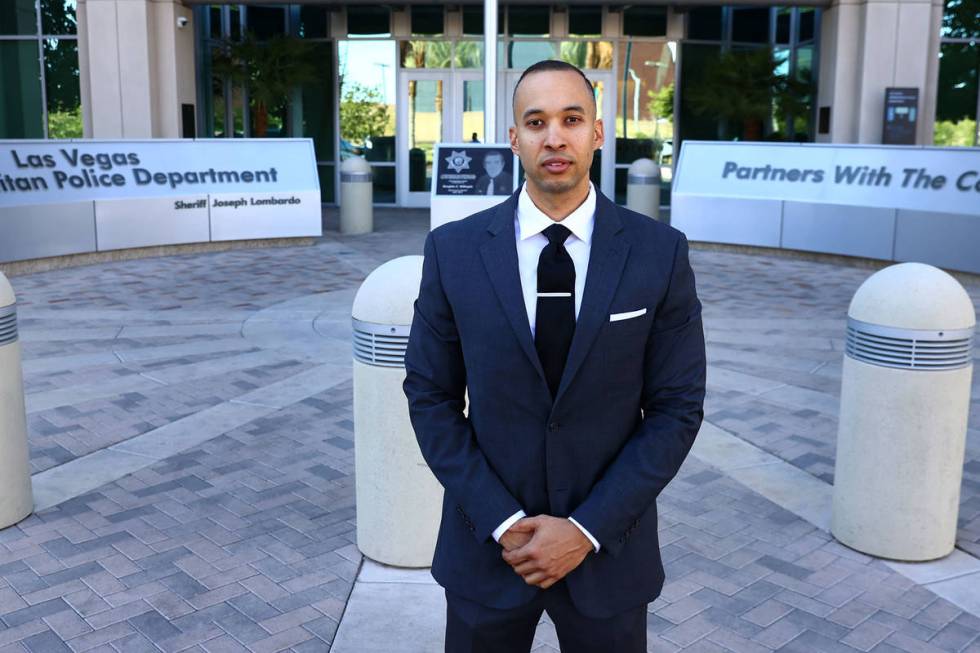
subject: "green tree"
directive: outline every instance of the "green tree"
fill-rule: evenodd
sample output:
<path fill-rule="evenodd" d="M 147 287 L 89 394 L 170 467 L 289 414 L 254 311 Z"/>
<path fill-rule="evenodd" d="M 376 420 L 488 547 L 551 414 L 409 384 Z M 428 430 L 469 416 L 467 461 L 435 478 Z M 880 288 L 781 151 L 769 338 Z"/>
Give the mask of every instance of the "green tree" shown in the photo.
<path fill-rule="evenodd" d="M 390 108 L 384 102 L 383 94 L 380 90 L 354 82 L 346 82 L 342 85 L 343 90 L 340 105 L 340 114 L 341 134 L 344 139 L 352 143 L 362 144 L 370 137 L 384 135 L 390 120 Z"/>
<path fill-rule="evenodd" d="M 648 90 L 647 95 L 649 100 L 647 105 L 648 111 L 657 118 L 672 120 L 673 116 L 674 94 L 674 83 L 672 82 L 658 91 Z"/>
<path fill-rule="evenodd" d="M 797 78 L 778 71 L 783 64 L 775 58 L 770 47 L 751 50 L 729 51 L 720 54 L 714 63 L 705 70 L 700 80 L 689 87 L 686 96 L 693 113 L 726 120 L 740 127 L 740 137 L 744 140 L 762 140 L 763 124 L 772 118 L 774 111 L 777 116 L 805 116 L 810 111 L 812 90 L 809 70 L 801 70 Z"/>
<path fill-rule="evenodd" d="M 976 121 L 966 118 L 956 121 L 948 120 L 936 121 L 934 129 L 934 144 L 941 146 L 966 146 L 968 147 L 976 145 L 977 125 Z"/>
<path fill-rule="evenodd" d="M 253 134 L 261 138 L 267 135 L 270 111 L 279 111 L 288 105 L 289 95 L 292 90 L 303 85 L 318 83 L 317 64 L 314 56 L 315 44 L 291 36 L 279 35 L 265 41 L 259 40 L 250 32 L 240 41 L 224 41 L 216 51 L 213 59 L 212 70 L 216 76 L 229 78 L 234 85 L 242 85 L 246 90 L 254 106 Z"/>

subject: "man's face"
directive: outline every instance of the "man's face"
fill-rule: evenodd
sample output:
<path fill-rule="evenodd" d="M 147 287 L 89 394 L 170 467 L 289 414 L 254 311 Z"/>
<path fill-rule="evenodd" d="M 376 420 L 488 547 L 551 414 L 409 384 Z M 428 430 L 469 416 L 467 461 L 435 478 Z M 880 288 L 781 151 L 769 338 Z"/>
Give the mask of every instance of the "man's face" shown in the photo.
<path fill-rule="evenodd" d="M 529 74 L 518 87 L 514 100 L 515 125 L 509 129 L 512 150 L 519 156 L 529 184 L 542 193 L 562 194 L 587 189 L 589 172 L 595 150 L 602 146 L 604 138 L 602 121 L 596 119 L 594 101 L 580 75 L 572 71 L 543 71 Z"/>
<path fill-rule="evenodd" d="M 498 176 L 503 171 L 504 165 L 503 157 L 498 153 L 487 154 L 484 160 L 484 167 L 489 177 L 494 178 Z"/>

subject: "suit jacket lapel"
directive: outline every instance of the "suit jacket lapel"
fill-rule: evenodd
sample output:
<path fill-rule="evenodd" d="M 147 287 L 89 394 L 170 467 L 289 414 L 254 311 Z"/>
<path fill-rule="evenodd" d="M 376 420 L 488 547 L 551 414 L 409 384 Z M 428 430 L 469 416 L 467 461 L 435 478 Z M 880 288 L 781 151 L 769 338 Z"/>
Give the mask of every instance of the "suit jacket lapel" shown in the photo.
<path fill-rule="evenodd" d="M 586 282 L 574 334 L 555 401 L 559 401 L 580 367 L 604 323 L 608 318 L 610 304 L 623 272 L 630 245 L 625 238 L 621 221 L 614 204 L 603 195 L 597 191 L 595 217 Z"/>
<path fill-rule="evenodd" d="M 486 229 L 495 236 L 481 245 L 479 250 L 496 294 L 522 348 L 538 374 L 547 393 L 547 381 L 532 338 L 521 284 L 514 226 L 514 220 L 519 190 L 513 193 L 509 199 L 498 206 L 496 215 Z"/>

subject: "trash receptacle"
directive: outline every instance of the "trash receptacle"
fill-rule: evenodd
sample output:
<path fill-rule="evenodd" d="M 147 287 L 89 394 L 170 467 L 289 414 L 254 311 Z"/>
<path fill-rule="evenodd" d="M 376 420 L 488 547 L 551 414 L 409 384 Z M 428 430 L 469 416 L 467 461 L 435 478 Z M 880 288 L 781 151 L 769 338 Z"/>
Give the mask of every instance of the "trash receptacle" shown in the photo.
<path fill-rule="evenodd" d="M 5 276 L 0 272 L 0 529 L 13 525 L 28 516 L 33 511 L 33 501 L 30 472 L 20 349 L 18 339 L 15 295 Z"/>
<path fill-rule="evenodd" d="M 347 235 L 370 233 L 373 229 L 373 177 L 371 165 L 364 159 L 360 157 L 350 157 L 342 162 L 340 168 L 340 233 Z"/>
<path fill-rule="evenodd" d="M 832 534 L 843 544 L 872 556 L 904 561 L 923 561 L 941 558 L 954 550 L 970 396 L 975 310 L 967 293 L 953 277 L 932 265 L 905 263 L 884 268 L 867 279 L 856 292 L 849 307 L 843 370 L 833 498 Z"/>
<path fill-rule="evenodd" d="M 653 160 L 646 158 L 640 158 L 631 163 L 627 177 L 627 208 L 658 220 L 660 216 L 661 173 L 659 167 Z"/>
<path fill-rule="evenodd" d="M 401 567 L 427 567 L 431 565 L 441 514 L 443 489 L 429 469 L 421 453 L 412 427 L 402 386 L 406 375 L 404 361 L 416 298 L 420 287 L 423 256 L 404 256 L 385 263 L 371 273 L 358 290 L 353 303 L 353 373 L 355 444 L 355 473 L 357 516 L 357 546 L 364 555 L 378 562 Z"/>

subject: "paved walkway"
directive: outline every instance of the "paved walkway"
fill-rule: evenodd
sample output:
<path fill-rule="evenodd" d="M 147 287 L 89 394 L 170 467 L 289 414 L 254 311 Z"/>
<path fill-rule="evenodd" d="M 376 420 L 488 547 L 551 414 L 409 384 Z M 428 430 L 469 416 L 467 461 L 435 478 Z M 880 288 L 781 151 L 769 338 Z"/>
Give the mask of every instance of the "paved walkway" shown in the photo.
<path fill-rule="evenodd" d="M 40 511 L 16 527 L 0 531 L 0 651 L 326 651 L 354 652 L 437 651 L 441 645 L 441 594 L 426 575 L 363 564 L 354 542 L 354 512 L 349 306 L 360 281 L 377 265 L 396 256 L 419 253 L 428 226 L 425 213 L 380 211 L 372 235 L 341 238 L 331 231 L 313 247 L 238 251 L 113 263 L 12 278 L 18 296 L 35 490 Z M 827 533 L 829 487 L 832 482 L 844 320 L 848 301 L 870 271 L 773 257 L 693 250 L 692 258 L 705 311 L 710 369 L 705 425 L 693 455 L 660 500 L 661 540 L 669 580 L 662 596 L 648 608 L 651 651 L 980 651 L 980 382 L 975 374 L 956 554 L 941 563 L 895 566 L 840 547 Z M 548 620 L 539 627 L 538 649 L 558 649 Z M 980 306 L 980 282 L 966 282 L 975 303 Z"/>

